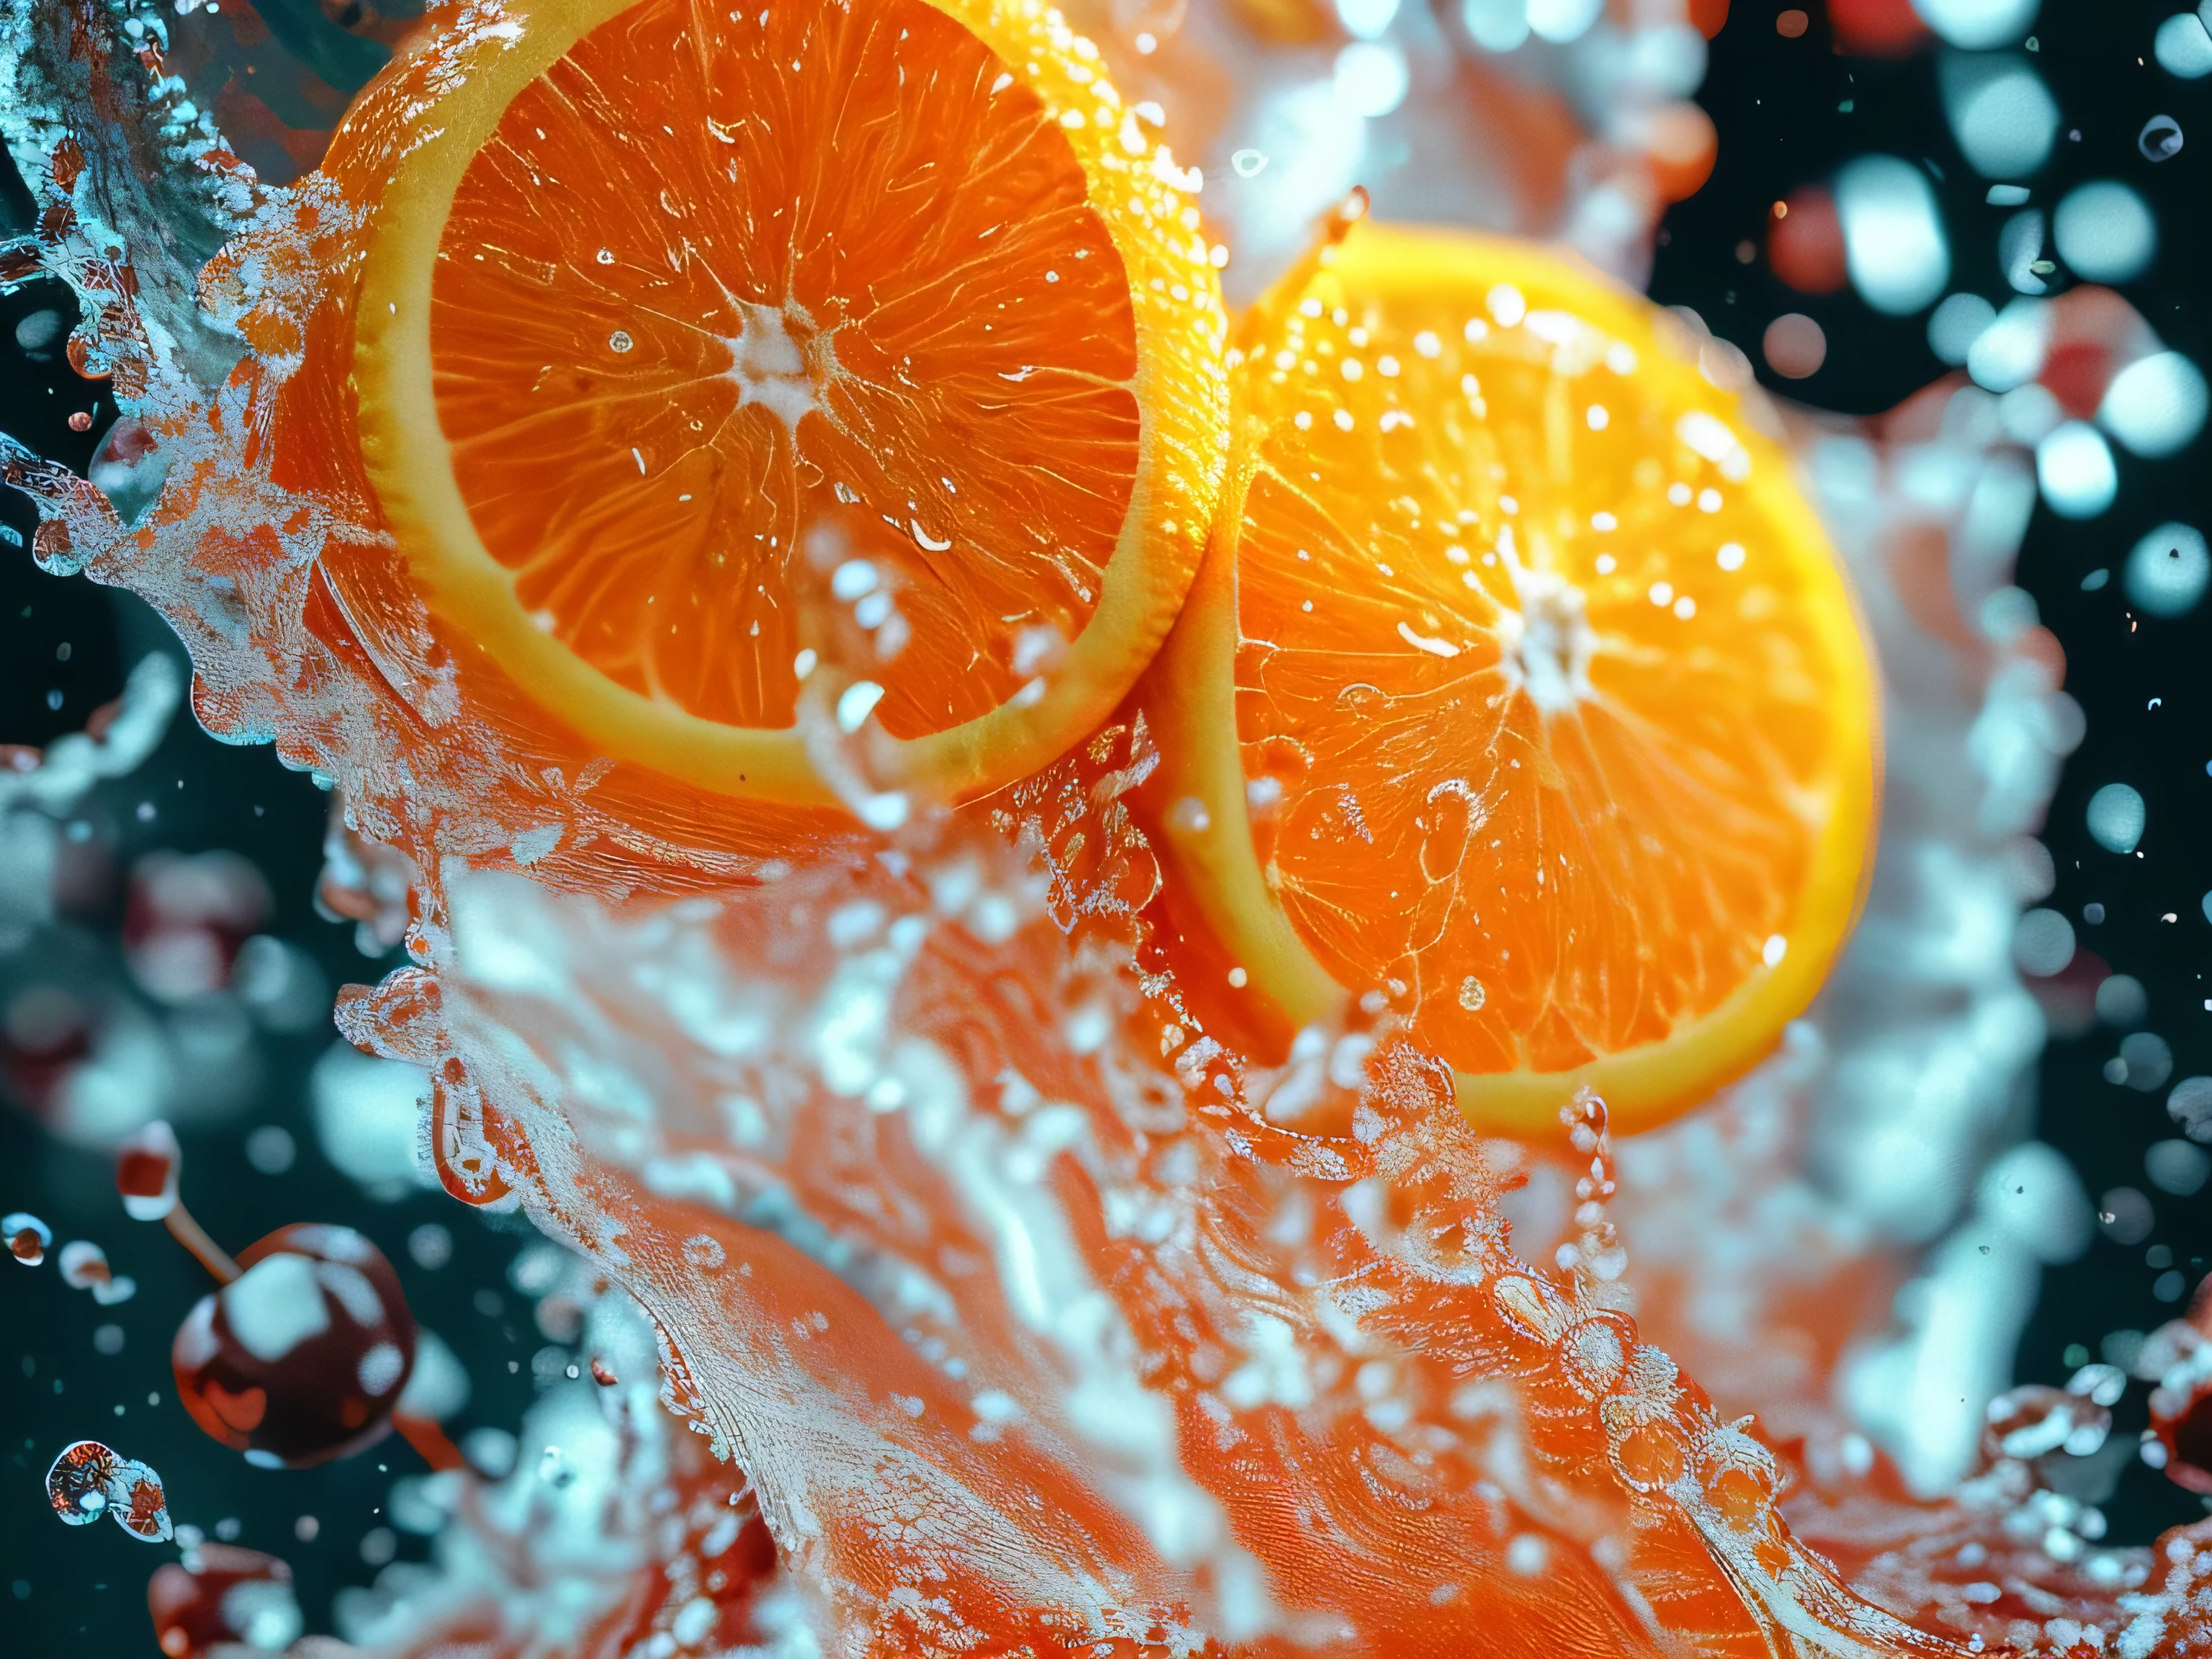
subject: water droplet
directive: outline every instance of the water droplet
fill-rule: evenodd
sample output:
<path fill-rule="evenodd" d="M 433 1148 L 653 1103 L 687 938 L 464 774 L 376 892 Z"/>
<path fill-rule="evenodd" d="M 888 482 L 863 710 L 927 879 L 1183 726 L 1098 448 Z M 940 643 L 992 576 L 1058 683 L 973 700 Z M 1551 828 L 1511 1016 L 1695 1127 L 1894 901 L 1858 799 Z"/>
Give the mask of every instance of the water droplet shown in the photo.
<path fill-rule="evenodd" d="M 836 717 L 840 728 L 848 733 L 856 732 L 884 694 L 884 688 L 877 683 L 862 680 L 850 684 L 839 695 L 836 708 Z"/>
<path fill-rule="evenodd" d="M 40 1218 L 27 1212 L 17 1212 L 0 1218 L 0 1236 L 6 1238 L 9 1250 L 18 1261 L 27 1267 L 35 1267 L 41 1264 L 52 1243 L 52 1231 Z"/>
<path fill-rule="evenodd" d="M 2184 144 L 2184 136 L 2179 123 L 2171 115 L 2157 114 L 2149 118 L 2141 131 L 2137 140 L 2139 151 L 2153 163 L 2164 161 L 2180 153 Z"/>
<path fill-rule="evenodd" d="M 625 331 L 617 329 L 610 336 L 608 343 L 611 349 L 618 354 L 627 353 L 632 349 L 635 343 L 633 337 Z"/>
<path fill-rule="evenodd" d="M 2093 839 L 2106 850 L 2123 854 L 2135 851 L 2147 824 L 2147 808 L 2139 792 L 2126 784 L 2115 783 L 2100 787 L 2093 796 L 2087 809 L 2087 824 Z"/>

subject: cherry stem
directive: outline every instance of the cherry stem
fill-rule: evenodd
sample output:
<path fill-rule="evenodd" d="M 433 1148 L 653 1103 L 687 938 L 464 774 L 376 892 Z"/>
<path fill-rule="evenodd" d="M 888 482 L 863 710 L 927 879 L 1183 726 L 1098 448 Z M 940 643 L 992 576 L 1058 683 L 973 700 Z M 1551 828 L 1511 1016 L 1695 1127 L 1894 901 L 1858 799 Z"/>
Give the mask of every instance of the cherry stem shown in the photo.
<path fill-rule="evenodd" d="M 406 1413 L 394 1412 L 392 1420 L 394 1428 L 434 1471 L 444 1472 L 467 1468 L 465 1458 L 434 1419 Z"/>
<path fill-rule="evenodd" d="M 227 1285 L 239 1279 L 241 1271 L 234 1260 L 211 1239 L 179 1200 L 164 1218 L 169 1231 L 219 1283 Z"/>

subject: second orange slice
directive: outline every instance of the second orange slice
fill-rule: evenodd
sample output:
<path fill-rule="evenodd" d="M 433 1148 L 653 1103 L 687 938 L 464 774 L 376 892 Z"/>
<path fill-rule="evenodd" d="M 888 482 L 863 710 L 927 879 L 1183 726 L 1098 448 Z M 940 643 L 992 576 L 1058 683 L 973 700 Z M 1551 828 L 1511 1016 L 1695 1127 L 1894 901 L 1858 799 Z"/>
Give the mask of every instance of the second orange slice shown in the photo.
<path fill-rule="evenodd" d="M 525 0 L 495 28 L 439 42 L 452 66 L 386 143 L 397 160 L 373 208 L 353 356 L 364 465 L 410 576 L 435 616 L 540 708 L 610 757 L 721 794 L 794 805 L 836 799 L 799 717 L 809 696 L 865 745 L 873 781 L 956 799 L 985 792 L 1048 763 L 1107 715 L 1157 650 L 1198 562 L 1224 454 L 1224 320 L 1187 178 L 1055 14 L 1003 0 L 872 0 L 717 11 L 665 0 Z"/>
<path fill-rule="evenodd" d="M 1755 429 L 1739 398 L 1705 380 L 1656 307 L 1534 248 L 1483 238 L 1364 225 L 1265 300 L 1244 329 L 1229 493 L 1205 568 L 1145 696 L 1164 761 L 1150 788 L 1170 875 L 1165 902 L 1206 1005 L 1261 1047 L 1376 988 L 1411 1015 L 1415 1036 L 1456 1068 L 1462 1106 L 1484 1123 L 1541 1132 L 1580 1086 L 1595 1086 L 1624 1129 L 1662 1121 L 1753 1064 L 1814 996 L 1856 911 L 1869 853 L 1876 781 L 1875 681 L 1850 594 L 1781 447 Z"/>

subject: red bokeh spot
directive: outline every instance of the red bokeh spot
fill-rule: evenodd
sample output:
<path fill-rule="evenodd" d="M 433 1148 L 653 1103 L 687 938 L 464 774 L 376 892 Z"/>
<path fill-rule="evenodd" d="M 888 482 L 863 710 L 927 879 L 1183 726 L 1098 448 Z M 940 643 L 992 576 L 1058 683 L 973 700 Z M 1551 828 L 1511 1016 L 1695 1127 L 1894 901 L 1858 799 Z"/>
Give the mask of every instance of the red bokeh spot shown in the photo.
<path fill-rule="evenodd" d="M 1830 0 L 1828 15 L 1836 48 L 1840 52 L 1868 56 L 1901 56 L 1912 52 L 1929 38 L 1929 29 L 1908 0 Z"/>
<path fill-rule="evenodd" d="M 1769 220 L 1768 256 L 1776 275 L 1791 288 L 1808 294 L 1827 294 L 1841 289 L 1847 279 L 1844 238 L 1832 193 L 1824 186 L 1805 186 L 1793 192 Z"/>

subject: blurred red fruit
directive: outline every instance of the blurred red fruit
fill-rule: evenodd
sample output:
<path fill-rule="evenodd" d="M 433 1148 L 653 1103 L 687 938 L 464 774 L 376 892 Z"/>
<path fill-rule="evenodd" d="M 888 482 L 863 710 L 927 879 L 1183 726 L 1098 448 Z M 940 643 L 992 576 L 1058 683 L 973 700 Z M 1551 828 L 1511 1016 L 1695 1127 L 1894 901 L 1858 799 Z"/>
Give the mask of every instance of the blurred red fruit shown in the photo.
<path fill-rule="evenodd" d="M 256 1551 L 210 1542 L 185 1553 L 185 1565 L 167 1564 L 157 1571 L 148 1585 L 148 1601 L 159 1647 L 167 1659 L 208 1659 L 211 1655 L 279 1650 L 301 1632 L 301 1620 L 287 1563 Z"/>
<path fill-rule="evenodd" d="M 1830 0 L 1828 16 L 1836 47 L 1840 52 L 1866 56 L 1891 57 L 1909 54 L 1930 38 L 1929 29 L 1909 0 Z"/>
<path fill-rule="evenodd" d="M 1840 289 L 1847 281 L 1844 241 L 1832 194 L 1823 186 L 1805 186 L 1793 192 L 1769 218 L 1768 258 L 1778 277 L 1794 289 L 1808 294 L 1828 294 Z"/>
<path fill-rule="evenodd" d="M 195 1421 L 211 1437 L 262 1467 L 307 1467 L 361 1449 L 383 1437 L 414 1364 L 416 1328 L 391 1264 L 367 1238 L 344 1227 L 295 1223 L 257 1242 L 238 1258 L 241 1277 L 200 1301 L 179 1329 L 171 1354 L 179 1395 Z"/>

